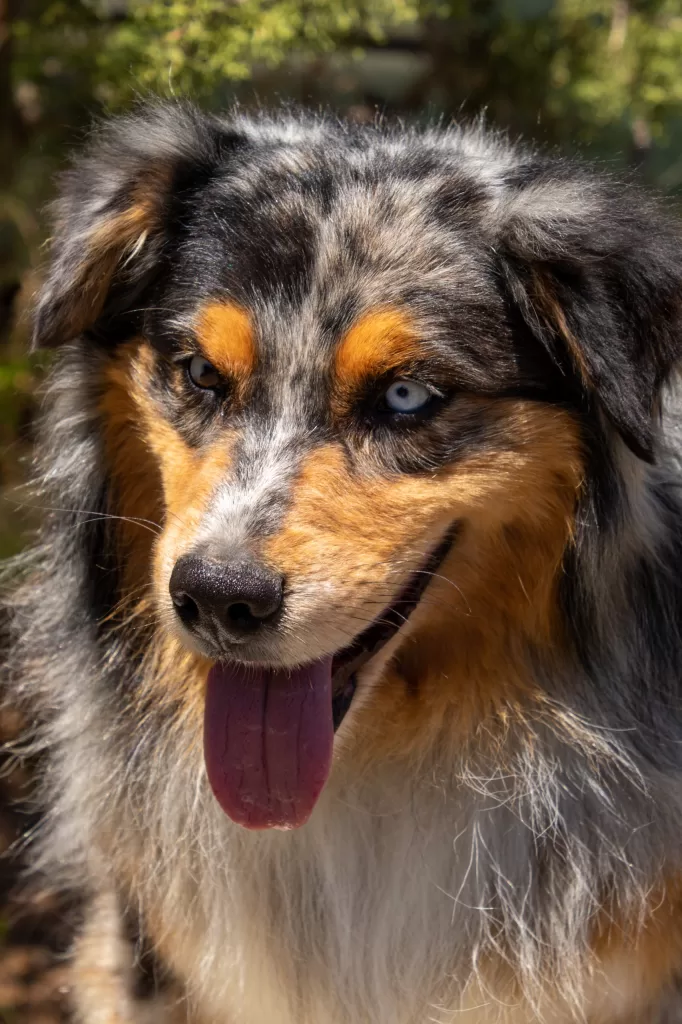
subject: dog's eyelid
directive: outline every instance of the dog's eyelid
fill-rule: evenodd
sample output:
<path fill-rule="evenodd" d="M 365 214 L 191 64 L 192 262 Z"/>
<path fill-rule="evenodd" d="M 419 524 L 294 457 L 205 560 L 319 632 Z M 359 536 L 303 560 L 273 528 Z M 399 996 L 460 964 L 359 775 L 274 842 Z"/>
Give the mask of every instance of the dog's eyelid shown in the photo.
<path fill-rule="evenodd" d="M 180 348 L 169 356 L 170 362 L 174 365 L 182 368 L 196 356 L 200 356 L 210 362 L 197 345 L 187 345 Z"/>
<path fill-rule="evenodd" d="M 363 388 L 377 388 L 388 387 L 399 380 L 403 380 L 422 385 L 435 393 L 446 394 L 450 386 L 445 380 L 449 375 L 444 367 L 434 366 L 432 362 L 427 360 L 404 363 L 399 363 L 374 374 L 368 373 L 364 380 Z"/>
<path fill-rule="evenodd" d="M 447 396 L 446 392 L 441 388 L 426 380 L 421 379 L 418 377 L 407 377 L 398 379 L 404 379 L 412 383 L 417 383 L 424 387 L 435 397 L 444 400 Z"/>
<path fill-rule="evenodd" d="M 206 355 L 196 346 L 194 347 L 188 347 L 174 353 L 169 358 L 170 362 L 176 367 L 182 370 L 186 370 L 195 358 L 200 359 L 214 368 L 217 374 L 224 380 L 224 375 Z"/>

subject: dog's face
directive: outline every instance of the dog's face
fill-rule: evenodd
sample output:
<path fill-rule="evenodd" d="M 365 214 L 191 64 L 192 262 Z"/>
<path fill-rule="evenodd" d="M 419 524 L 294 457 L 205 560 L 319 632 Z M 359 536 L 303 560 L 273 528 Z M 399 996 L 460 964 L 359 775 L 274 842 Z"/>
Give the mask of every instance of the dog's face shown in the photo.
<path fill-rule="evenodd" d="M 558 266 L 540 258 L 551 224 L 599 204 L 582 182 L 534 180 L 516 154 L 464 138 L 353 138 L 333 129 L 243 125 L 240 132 L 192 122 L 156 120 L 157 150 L 126 126 L 117 143 L 129 147 L 125 181 L 102 202 L 93 181 L 89 224 L 62 247 L 38 322 L 43 336 L 92 331 L 92 342 L 107 351 L 100 401 L 106 449 L 122 515 L 159 521 L 161 531 L 143 567 L 163 629 L 216 666 L 209 674 L 209 704 L 220 737 L 208 741 L 207 764 L 218 797 L 235 819 L 251 824 L 298 824 L 308 816 L 329 766 L 329 734 L 349 708 L 360 668 L 400 629 L 409 635 L 412 620 L 439 631 L 441 649 L 463 618 L 491 614 L 490 630 L 509 631 L 525 615 L 513 606 L 528 601 L 536 640 L 552 643 L 555 631 L 551 598 L 584 476 L 586 432 L 607 418 L 639 454 L 650 455 L 650 413 L 626 394 L 637 385 L 633 362 L 617 350 L 606 373 L 604 352 L 575 334 L 589 313 L 603 337 L 615 328 L 589 295 L 567 304 L 566 289 L 585 290 L 579 256 Z M 235 719 L 256 715 L 273 716 L 272 735 L 303 734 L 283 771 L 309 763 L 310 781 L 279 802 L 257 782 L 245 787 L 216 751 Z M 306 692 L 331 703 L 324 726 L 306 724 Z M 204 150 L 192 157 L 182 133 L 201 132 Z M 133 544 L 126 572 L 139 583 L 141 554 Z M 101 189 L 111 167 L 92 158 Z M 594 411 L 593 375 L 601 375 L 600 410 Z M 232 744 L 248 762 L 254 752 L 238 738 Z M 223 696 L 252 686 L 249 700 Z M 279 690 L 284 710 L 267 712 Z M 77 215 L 66 202 L 66 228 Z M 642 379 L 657 373 L 642 362 Z"/>
<path fill-rule="evenodd" d="M 339 652 L 399 598 L 415 572 L 434 572 L 430 557 L 455 530 L 496 531 L 506 525 L 570 512 L 575 496 L 579 444 L 575 424 L 563 409 L 542 402 L 553 382 L 542 376 L 542 360 L 518 350 L 483 256 L 456 231 L 438 228 L 429 215 L 429 204 L 399 185 L 350 186 L 326 214 L 310 208 L 307 221 L 300 208 L 300 176 L 293 172 L 279 184 L 274 200 L 259 201 L 258 184 L 246 197 L 257 227 L 250 237 L 235 234 L 229 180 L 204 193 L 195 223 L 142 340 L 126 349 L 139 421 L 160 473 L 164 527 L 154 555 L 154 589 L 165 623 L 206 657 L 291 667 Z M 406 239 L 400 199 L 411 206 L 413 228 Z M 274 267 L 272 279 L 251 269 L 270 261 Z M 202 261 L 214 269 L 208 282 Z"/>

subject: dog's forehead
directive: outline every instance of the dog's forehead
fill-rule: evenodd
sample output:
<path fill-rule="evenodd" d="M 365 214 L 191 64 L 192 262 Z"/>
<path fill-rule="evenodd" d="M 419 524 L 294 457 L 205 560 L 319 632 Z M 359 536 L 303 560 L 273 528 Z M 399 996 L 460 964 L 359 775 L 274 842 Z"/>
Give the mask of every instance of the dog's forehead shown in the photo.
<path fill-rule="evenodd" d="M 420 177 L 365 154 L 332 158 L 290 148 L 213 179 L 198 200 L 174 275 L 182 293 L 190 298 L 189 316 L 201 317 L 206 306 L 222 302 L 248 310 L 258 356 L 283 377 L 324 369 L 352 324 L 376 310 L 405 309 L 416 326 L 428 333 L 460 309 L 496 305 L 496 294 L 489 271 L 490 258 L 480 220 L 481 195 L 466 176 L 432 167 Z M 453 195 L 460 197 L 460 216 L 452 215 Z"/>
<path fill-rule="evenodd" d="M 323 295 L 335 287 L 359 289 L 371 303 L 372 295 L 388 288 L 392 293 L 406 292 L 416 282 L 438 284 L 451 281 L 455 273 L 462 287 L 480 283 L 481 235 L 473 241 L 470 229 L 471 208 L 466 217 L 443 216 L 444 197 L 453 183 L 450 175 L 433 170 L 422 178 L 392 173 L 368 160 L 361 166 L 345 163 L 277 174 L 264 172 L 249 185 L 228 179 L 221 183 L 224 200 L 214 190 L 213 223 L 216 228 L 216 241 L 229 249 L 237 241 L 248 263 L 249 252 L 260 257 L 275 273 L 259 281 L 256 275 L 243 284 L 265 297 L 271 291 Z M 301 280 L 290 282 L 287 274 L 304 269 Z M 285 260 L 294 256 L 291 268 Z M 239 259 L 234 268 L 239 275 Z"/>

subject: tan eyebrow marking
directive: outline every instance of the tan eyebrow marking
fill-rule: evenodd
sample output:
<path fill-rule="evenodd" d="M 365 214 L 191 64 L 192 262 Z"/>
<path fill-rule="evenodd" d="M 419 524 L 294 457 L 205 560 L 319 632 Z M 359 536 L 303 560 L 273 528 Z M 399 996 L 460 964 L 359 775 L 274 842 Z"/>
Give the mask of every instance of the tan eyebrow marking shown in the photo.
<path fill-rule="evenodd" d="M 195 321 L 195 334 L 205 356 L 224 376 L 235 379 L 244 386 L 256 366 L 256 351 L 252 319 L 247 310 L 233 302 L 220 302 L 212 301 L 201 308 Z"/>
<path fill-rule="evenodd" d="M 375 376 L 422 357 L 424 353 L 417 331 L 407 313 L 397 308 L 386 307 L 365 313 L 347 332 L 341 341 L 335 356 L 334 372 L 337 388 L 341 395 L 346 395 L 368 377 Z"/>

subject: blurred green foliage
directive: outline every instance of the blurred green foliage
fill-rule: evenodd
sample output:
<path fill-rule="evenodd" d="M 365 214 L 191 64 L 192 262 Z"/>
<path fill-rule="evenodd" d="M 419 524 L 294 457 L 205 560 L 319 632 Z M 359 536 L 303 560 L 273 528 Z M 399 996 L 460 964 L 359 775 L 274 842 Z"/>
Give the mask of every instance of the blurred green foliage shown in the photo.
<path fill-rule="evenodd" d="M 474 115 L 484 108 L 489 119 L 508 129 L 569 150 L 579 148 L 671 192 L 682 192 L 682 0 L 0 0 L 0 497 L 7 495 L 20 475 L 18 456 L 30 446 L 31 400 L 37 372 L 26 360 L 27 309 L 35 286 L 47 229 L 43 209 L 53 190 L 54 174 L 94 116 L 126 108 L 149 92 L 192 97 L 215 109 L 234 103 L 266 105 L 284 100 L 331 108 L 359 121 L 381 114 L 417 119 Z M 0 500 L 0 551 L 13 547 L 17 522 Z"/>
<path fill-rule="evenodd" d="M 658 137 L 665 133 L 669 120 L 682 112 L 682 7 L 679 0 L 648 0 L 630 5 L 624 0 L 560 0 L 556 9 L 556 18 L 560 27 L 558 44 L 551 61 L 552 109 L 560 116 L 567 114 L 584 124 L 587 132 L 593 134 L 606 126 L 627 116 L 635 130 L 647 130 Z"/>
<path fill-rule="evenodd" d="M 513 98 L 516 109 L 506 120 L 526 124 L 546 123 L 552 137 L 588 141 L 605 129 L 621 128 L 634 133 L 634 148 L 647 148 L 651 137 L 663 138 L 682 118 L 682 6 L 679 0 L 364 0 L 79 0 L 13 0 L 18 11 L 13 23 L 15 85 L 33 83 L 39 90 L 55 79 L 67 77 L 82 104 L 121 109 L 146 91 L 195 96 L 209 101 L 230 91 L 229 86 L 290 62 L 390 47 L 395 41 L 424 55 L 432 88 L 417 98 L 448 114 L 480 102 L 505 109 Z"/>
<path fill-rule="evenodd" d="M 133 67 L 141 84 L 157 90 L 164 87 L 170 73 L 174 90 L 207 92 L 221 77 L 236 80 L 248 78 L 255 62 L 277 66 L 294 50 L 302 54 L 330 53 L 353 33 L 364 33 L 374 42 L 385 42 L 387 31 L 401 23 L 414 22 L 418 16 L 416 6 L 408 0 L 375 0 L 362 4 L 341 0 L 278 0 L 270 3 L 254 0 L 231 3 L 220 0 L 150 0 L 135 0 L 130 6 L 130 19 L 114 30 L 102 55 L 101 66 L 111 82 L 123 64 Z M 125 88 L 114 94 L 125 99 Z"/>

